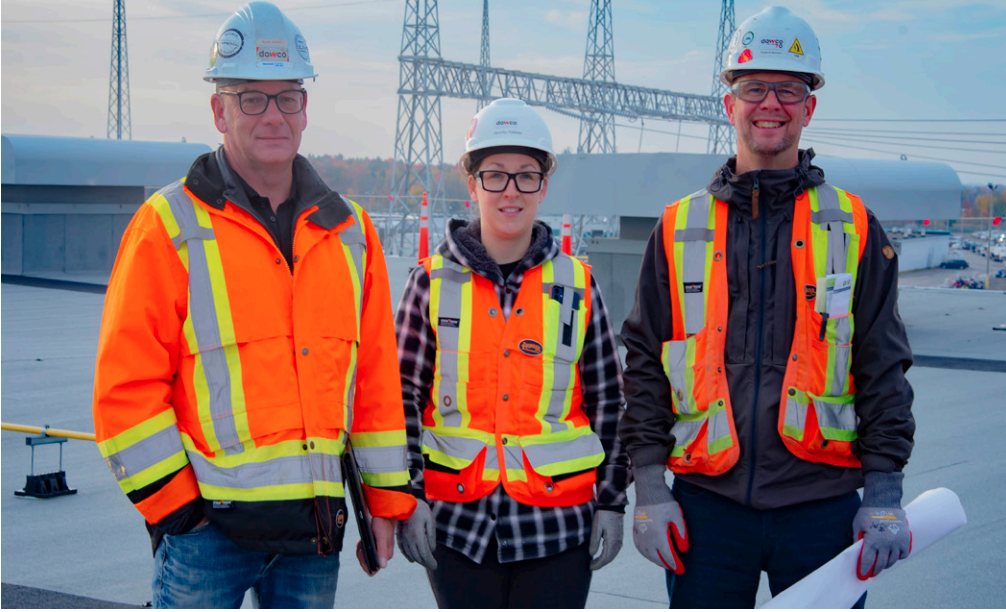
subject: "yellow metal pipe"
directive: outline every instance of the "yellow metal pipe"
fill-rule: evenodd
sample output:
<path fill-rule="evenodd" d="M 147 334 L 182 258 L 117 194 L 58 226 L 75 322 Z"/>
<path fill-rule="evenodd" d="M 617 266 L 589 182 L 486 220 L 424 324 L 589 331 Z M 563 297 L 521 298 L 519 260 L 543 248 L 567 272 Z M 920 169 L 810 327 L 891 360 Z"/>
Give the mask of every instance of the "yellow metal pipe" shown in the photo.
<path fill-rule="evenodd" d="M 66 430 L 44 427 L 38 427 L 7 423 L 0 423 L 0 429 L 19 432 L 41 434 L 54 437 L 61 437 L 89 441 L 95 441 L 95 434 L 91 433 Z"/>

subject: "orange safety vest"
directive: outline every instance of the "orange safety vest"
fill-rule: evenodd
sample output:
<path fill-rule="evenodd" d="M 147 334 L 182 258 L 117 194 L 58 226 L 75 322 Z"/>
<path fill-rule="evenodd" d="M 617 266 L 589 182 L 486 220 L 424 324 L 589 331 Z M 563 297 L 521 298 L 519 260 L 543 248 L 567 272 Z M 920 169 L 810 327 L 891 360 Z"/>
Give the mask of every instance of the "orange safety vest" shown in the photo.
<path fill-rule="evenodd" d="M 330 230 L 306 220 L 310 210 L 296 222 L 296 273 L 282 262 L 269 234 L 251 215 L 230 203 L 219 209 L 200 201 L 179 181 L 156 193 L 138 212 L 122 245 L 106 300 L 95 387 L 95 418 L 99 449 L 126 494 L 153 490 L 136 506 L 152 524 L 198 496 L 227 508 L 233 502 L 270 504 L 278 517 L 284 504 L 315 498 L 345 496 L 340 461 L 348 437 L 352 442 L 374 515 L 405 519 L 415 506 L 411 495 L 385 488 L 407 486 L 404 422 L 394 388 L 373 375 L 396 364 L 382 355 L 395 352 L 392 323 L 363 312 L 369 284 L 381 287 L 381 279 L 369 280 L 367 236 L 374 229 L 359 206 L 349 201 L 350 217 Z M 386 276 L 383 291 L 369 311 L 383 313 L 389 305 Z M 366 405 L 357 407 L 358 374 L 365 372 Z M 360 352 L 361 341 L 384 345 L 383 349 Z"/>
<path fill-rule="evenodd" d="M 465 503 L 489 495 L 501 482 L 509 495 L 519 502 L 537 506 L 570 506 L 592 500 L 597 467 L 604 458 L 604 450 L 581 407 L 579 363 L 591 307 L 589 265 L 562 254 L 526 272 L 509 319 L 504 320 L 493 282 L 438 254 L 422 261 L 430 279 L 429 317 L 437 339 L 435 374 L 429 402 L 423 414 L 422 450 L 427 459 L 424 477 L 428 498 Z"/>
<path fill-rule="evenodd" d="M 867 211 L 858 197 L 826 184 L 806 191 L 796 198 L 791 250 L 798 301 L 793 346 L 784 379 L 777 430 L 789 450 L 802 459 L 845 467 L 861 466 L 850 447 L 856 438 L 855 388 L 851 374 L 852 303 L 858 266 L 867 239 Z M 671 388 L 675 443 L 667 466 L 676 473 L 723 474 L 736 464 L 740 453 L 724 363 L 729 301 L 725 255 L 728 205 L 703 190 L 667 206 L 663 218 L 663 240 L 668 263 L 673 327 L 672 338 L 662 344 L 661 360 Z M 848 314 L 825 319 L 820 311 L 826 303 L 828 279 L 846 273 L 850 274 Z"/>

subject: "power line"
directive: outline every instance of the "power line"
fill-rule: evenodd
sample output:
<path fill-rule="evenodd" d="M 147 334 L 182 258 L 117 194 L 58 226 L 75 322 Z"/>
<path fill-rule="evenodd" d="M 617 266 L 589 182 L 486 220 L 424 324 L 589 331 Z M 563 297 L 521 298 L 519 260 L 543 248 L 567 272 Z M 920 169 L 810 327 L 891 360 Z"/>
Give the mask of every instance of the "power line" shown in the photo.
<path fill-rule="evenodd" d="M 967 143 L 997 145 L 1006 145 L 1006 141 L 975 141 L 968 139 L 951 139 L 922 137 L 900 136 L 892 136 L 880 134 L 873 134 L 868 131 L 857 131 L 836 130 L 832 131 L 826 131 L 822 134 L 831 137 L 844 137 L 842 138 L 863 137 L 880 138 L 889 140 L 910 141 L 949 142 L 950 143 Z M 809 129 L 804 133 L 815 134 L 822 131 L 817 129 Z M 904 146 L 929 146 L 927 145 L 915 145 L 907 144 Z M 888 143 L 880 142 L 880 144 L 894 144 Z"/>
<path fill-rule="evenodd" d="M 946 122 L 959 123 L 974 123 L 997 122 L 1006 122 L 1006 118 L 1002 119 L 853 119 L 849 118 L 835 119 L 831 119 L 815 118 L 814 121 L 841 122 L 888 122 L 892 123 L 907 122 L 934 123 L 942 123 Z"/>
<path fill-rule="evenodd" d="M 812 137 L 805 137 L 803 140 L 840 147 L 867 151 L 892 155 L 898 155 L 901 153 L 894 151 L 890 151 L 864 147 L 860 147 L 833 142 Z M 1002 166 L 963 161 L 961 160 L 949 160 L 941 158 L 913 154 L 912 157 L 920 159 L 932 160 L 950 164 L 951 163 L 985 167 L 1006 170 L 1006 166 Z"/>
<path fill-rule="evenodd" d="M 1006 132 L 954 132 L 919 130 L 886 130 L 870 128 L 858 129 L 822 127 L 824 128 L 812 127 L 808 127 L 807 131 L 821 131 L 845 133 L 860 132 L 873 134 L 874 133 L 884 133 L 914 135 L 920 135 L 924 134 L 933 135 L 943 135 L 972 136 L 981 137 L 1006 136 Z"/>
<path fill-rule="evenodd" d="M 856 136 L 841 136 L 837 134 L 826 134 L 825 137 L 834 139 L 891 146 L 900 146 L 904 148 L 937 148 L 941 150 L 950 150 L 980 153 L 999 154 L 1001 155 L 1006 154 L 1006 149 L 1000 150 L 995 150 L 975 148 L 952 147 L 943 145 L 936 147 L 930 145 L 895 142 L 880 141 Z M 975 143 L 978 144 L 1006 144 L 1006 143 Z M 812 138 L 817 134 L 812 134 L 806 135 Z M 963 142 L 953 140 L 941 142 Z M 931 139 L 919 139 L 922 140 L 933 140 Z"/>
<path fill-rule="evenodd" d="M 396 2 L 401 0 L 358 0 L 353 1 L 296 7 L 283 8 L 284 11 L 312 10 L 317 9 L 346 7 L 350 6 Z M 184 19 L 229 16 L 234 12 L 214 12 L 208 13 L 177 15 L 162 15 L 130 16 L 128 21 L 147 20 L 163 20 Z M 107 23 L 109 18 L 87 18 L 85 19 L 18 20 L 3 20 L 0 25 L 15 24 L 84 23 L 96 22 Z"/>

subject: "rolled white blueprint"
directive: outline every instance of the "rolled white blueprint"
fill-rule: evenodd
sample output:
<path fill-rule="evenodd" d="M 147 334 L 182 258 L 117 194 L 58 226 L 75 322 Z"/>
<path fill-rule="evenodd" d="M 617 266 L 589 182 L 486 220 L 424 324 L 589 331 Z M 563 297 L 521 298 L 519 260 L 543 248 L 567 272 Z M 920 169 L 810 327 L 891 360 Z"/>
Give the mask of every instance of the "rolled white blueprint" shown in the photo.
<path fill-rule="evenodd" d="M 939 540 L 966 524 L 966 515 L 958 497 L 953 491 L 945 488 L 939 488 L 925 491 L 904 508 L 912 535 L 912 549 L 909 557 L 900 561 L 877 577 L 861 580 L 857 576 L 856 570 L 863 541 L 858 541 L 816 571 L 770 600 L 761 608 L 768 609 L 822 608 L 849 609 L 875 581 L 880 580 Z"/>

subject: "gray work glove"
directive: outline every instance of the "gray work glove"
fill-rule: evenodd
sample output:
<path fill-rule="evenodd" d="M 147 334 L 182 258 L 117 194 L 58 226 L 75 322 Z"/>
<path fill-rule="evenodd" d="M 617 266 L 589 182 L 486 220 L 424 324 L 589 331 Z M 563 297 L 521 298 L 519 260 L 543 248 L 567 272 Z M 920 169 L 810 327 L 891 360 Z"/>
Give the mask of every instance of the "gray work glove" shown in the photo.
<path fill-rule="evenodd" d="M 862 504 L 853 521 L 853 538 L 864 540 L 856 573 L 860 581 L 877 576 L 884 570 L 890 568 L 900 559 L 908 558 L 912 545 L 912 537 L 905 512 L 901 507 L 903 473 L 866 472 L 863 500 Z"/>
<path fill-rule="evenodd" d="M 636 502 L 634 513 L 633 538 L 636 547 L 642 555 L 660 567 L 670 570 L 679 575 L 684 572 L 684 567 L 677 552 L 686 552 L 689 546 L 686 526 L 680 505 L 675 501 L 664 479 L 664 465 L 634 466 L 633 471 L 635 480 Z"/>
<path fill-rule="evenodd" d="M 591 571 L 597 571 L 612 561 L 621 549 L 623 541 L 623 530 L 624 514 L 615 511 L 605 510 L 597 510 L 594 515 L 589 546 L 589 553 L 592 558 L 590 565 Z M 604 546 L 600 556 L 594 557 L 598 551 L 602 538 L 604 542 Z"/>
<path fill-rule="evenodd" d="M 417 499 L 416 508 L 411 517 L 403 521 L 398 521 L 398 542 L 400 550 L 405 558 L 410 562 L 419 563 L 432 571 L 437 570 L 437 563 L 433 555 L 436 545 L 436 527 L 431 510 L 427 502 Z"/>

